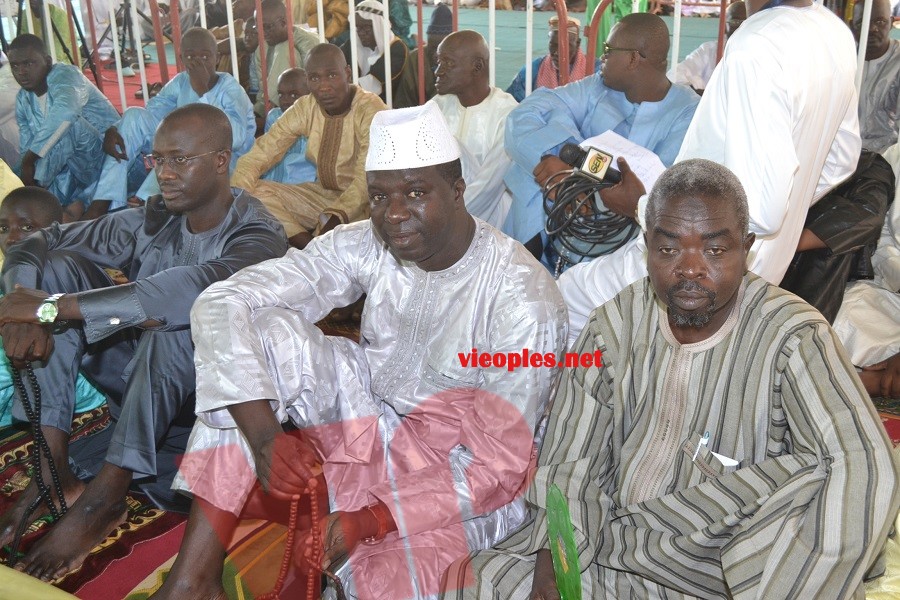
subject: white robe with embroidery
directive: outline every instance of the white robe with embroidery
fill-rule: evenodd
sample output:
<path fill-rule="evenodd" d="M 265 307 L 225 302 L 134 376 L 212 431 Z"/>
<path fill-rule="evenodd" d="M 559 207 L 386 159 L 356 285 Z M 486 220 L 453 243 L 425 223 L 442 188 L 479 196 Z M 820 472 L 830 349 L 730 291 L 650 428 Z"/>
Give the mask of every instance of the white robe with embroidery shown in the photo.
<path fill-rule="evenodd" d="M 249 447 L 226 407 L 256 399 L 270 399 L 277 418 L 305 428 L 322 455 L 332 510 L 356 510 L 380 500 L 388 506 L 399 528 L 379 543 L 362 545 L 351 555 L 349 568 L 362 597 L 392 600 L 433 597 L 445 567 L 471 550 L 490 547 L 524 520 L 521 490 L 532 457 L 535 427 L 551 394 L 556 368 L 485 368 L 464 364 L 459 355 L 473 351 L 496 353 L 559 353 L 565 342 L 566 309 L 551 277 L 519 244 L 477 219 L 475 236 L 465 256 L 444 271 L 428 272 L 393 256 L 376 235 L 369 220 L 340 227 L 314 240 L 307 249 L 249 268 L 220 285 L 211 286 L 194 305 L 192 320 L 197 371 L 197 420 L 176 486 L 189 489 L 222 509 L 239 513 L 255 481 Z M 366 293 L 359 345 L 349 339 L 325 337 L 313 324 L 334 309 L 351 303 Z M 414 564 L 414 576 L 407 574 L 407 564 Z"/>

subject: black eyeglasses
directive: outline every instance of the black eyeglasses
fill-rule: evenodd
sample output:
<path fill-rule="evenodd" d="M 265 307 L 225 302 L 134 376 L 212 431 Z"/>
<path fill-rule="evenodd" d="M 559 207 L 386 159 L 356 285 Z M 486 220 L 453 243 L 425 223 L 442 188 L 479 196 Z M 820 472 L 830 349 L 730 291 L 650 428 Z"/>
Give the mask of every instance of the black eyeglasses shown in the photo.
<path fill-rule="evenodd" d="M 164 157 L 152 154 L 150 155 L 143 155 L 144 164 L 147 169 L 160 169 L 164 166 L 167 165 L 176 170 L 183 167 L 189 162 L 200 157 L 215 153 L 221 152 L 224 150 L 215 150 L 208 152 L 191 156 L 185 156 L 183 155 L 171 157 Z"/>
<path fill-rule="evenodd" d="M 609 43 L 604 42 L 602 46 L 602 54 L 605 55 L 618 51 L 623 52 L 637 52 L 641 58 L 647 58 L 645 54 L 641 50 L 634 48 L 623 48 L 611 46 Z"/>

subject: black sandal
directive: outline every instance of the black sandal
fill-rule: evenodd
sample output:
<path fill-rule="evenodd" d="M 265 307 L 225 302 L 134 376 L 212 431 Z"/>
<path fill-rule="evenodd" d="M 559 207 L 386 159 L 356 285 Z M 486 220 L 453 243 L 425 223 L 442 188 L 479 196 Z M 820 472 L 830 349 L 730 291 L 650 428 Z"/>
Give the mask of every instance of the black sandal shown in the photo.
<path fill-rule="evenodd" d="M 150 98 L 156 97 L 161 90 L 163 86 L 161 82 L 156 82 L 148 85 L 148 93 Z M 137 99 L 143 99 L 143 91 L 144 90 L 140 89 L 135 92 L 134 97 Z"/>

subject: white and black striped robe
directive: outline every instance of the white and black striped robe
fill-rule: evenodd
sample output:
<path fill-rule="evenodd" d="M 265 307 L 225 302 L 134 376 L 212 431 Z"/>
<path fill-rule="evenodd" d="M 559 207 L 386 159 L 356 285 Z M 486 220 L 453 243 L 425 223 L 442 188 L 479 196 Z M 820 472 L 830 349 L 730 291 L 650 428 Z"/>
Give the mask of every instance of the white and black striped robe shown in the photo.
<path fill-rule="evenodd" d="M 579 351 L 603 350 L 605 366 L 568 370 L 555 400 L 529 501 L 544 507 L 548 484 L 557 483 L 568 499 L 579 550 L 584 598 L 794 598 L 815 599 L 861 596 L 863 576 L 881 548 L 898 507 L 897 475 L 886 434 L 846 354 L 823 317 L 800 299 L 748 273 L 733 311 L 719 332 L 704 342 L 681 346 L 670 333 L 663 305 L 656 299 L 648 279 L 637 282 L 593 313 L 575 348 Z M 447 598 L 525 599 L 531 589 L 534 553 L 547 545 L 545 513 L 539 508 L 535 519 L 495 549 L 478 553 L 471 563 L 475 577 L 457 564 L 449 571 Z M 725 468 L 712 452 L 740 461 L 737 467 Z M 693 459 L 702 435 L 708 431 L 709 441 Z"/>

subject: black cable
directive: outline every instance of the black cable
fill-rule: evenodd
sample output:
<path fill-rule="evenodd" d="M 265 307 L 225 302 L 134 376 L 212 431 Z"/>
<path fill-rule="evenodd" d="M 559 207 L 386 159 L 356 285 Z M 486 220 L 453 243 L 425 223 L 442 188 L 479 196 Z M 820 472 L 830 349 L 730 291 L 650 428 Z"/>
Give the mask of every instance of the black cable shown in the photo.
<path fill-rule="evenodd" d="M 614 252 L 623 246 L 637 234 L 639 226 L 635 220 L 609 211 L 603 203 L 599 191 L 615 184 L 600 181 L 571 171 L 563 171 L 550 178 L 559 180 L 544 188 L 543 199 L 547 220 L 545 230 L 550 238 L 550 244 L 558 254 L 557 275 L 566 267 L 607 254 Z"/>
<path fill-rule="evenodd" d="M 55 38 L 59 42 L 60 46 L 71 64 L 77 66 L 80 64 L 80 60 L 76 62 L 75 57 L 73 57 L 67 44 L 63 38 L 56 25 L 51 19 L 50 24 Z M 74 21 L 74 14 L 73 19 Z"/>
<path fill-rule="evenodd" d="M 9 557 L 7 563 L 10 568 L 18 562 L 18 550 L 25 530 L 33 513 L 42 502 L 46 503 L 54 522 L 68 511 L 60 478 L 48 444 L 43 434 L 40 421 L 42 402 L 41 389 L 31 364 L 27 364 L 26 370 L 34 398 L 34 405 L 32 406 L 27 389 L 22 379 L 20 370 L 12 369 L 13 383 L 21 401 L 32 430 L 34 445 L 32 456 L 32 476 L 38 489 L 38 494 L 22 516 L 12 543 Z M 41 460 L 41 454 L 46 458 L 50 470 L 51 480 L 59 502 L 59 509 L 54 502 L 51 491 L 43 479 Z"/>
<path fill-rule="evenodd" d="M 76 14 L 71 0 L 66 0 L 66 3 L 69 7 L 72 13 L 72 20 L 79 40 L 84 53 L 84 57 L 95 79 L 95 83 L 99 86 L 99 77 L 95 61 L 93 59 L 92 52 L 88 50 L 88 46 L 83 29 Z M 83 70 L 83 63 L 81 63 L 81 50 L 79 50 L 79 64 L 81 64 Z"/>

